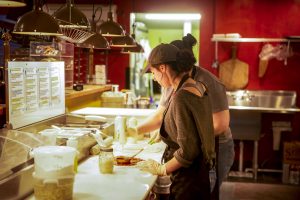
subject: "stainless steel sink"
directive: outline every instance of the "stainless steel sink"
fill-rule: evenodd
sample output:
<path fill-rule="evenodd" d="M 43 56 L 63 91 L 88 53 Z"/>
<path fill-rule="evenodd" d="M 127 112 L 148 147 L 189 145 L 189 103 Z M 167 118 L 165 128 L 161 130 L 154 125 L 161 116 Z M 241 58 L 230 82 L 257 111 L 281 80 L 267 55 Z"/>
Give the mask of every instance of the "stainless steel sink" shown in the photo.
<path fill-rule="evenodd" d="M 239 90 L 235 91 L 228 91 L 227 94 L 228 102 L 230 106 L 243 106 L 254 107 L 275 108 L 295 108 L 296 106 L 296 98 L 297 96 L 296 91 L 273 90 L 272 90 Z"/>

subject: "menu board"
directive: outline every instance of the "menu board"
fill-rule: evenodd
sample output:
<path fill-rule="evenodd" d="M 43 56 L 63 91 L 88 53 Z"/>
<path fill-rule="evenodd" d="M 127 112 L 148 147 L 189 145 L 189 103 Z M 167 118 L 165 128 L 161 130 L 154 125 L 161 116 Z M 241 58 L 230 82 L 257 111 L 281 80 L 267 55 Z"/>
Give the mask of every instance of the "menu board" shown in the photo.
<path fill-rule="evenodd" d="M 9 122 L 14 129 L 57 116 L 65 113 L 64 69 L 64 62 L 17 62 L 8 62 L 8 66 L 9 110 Z"/>

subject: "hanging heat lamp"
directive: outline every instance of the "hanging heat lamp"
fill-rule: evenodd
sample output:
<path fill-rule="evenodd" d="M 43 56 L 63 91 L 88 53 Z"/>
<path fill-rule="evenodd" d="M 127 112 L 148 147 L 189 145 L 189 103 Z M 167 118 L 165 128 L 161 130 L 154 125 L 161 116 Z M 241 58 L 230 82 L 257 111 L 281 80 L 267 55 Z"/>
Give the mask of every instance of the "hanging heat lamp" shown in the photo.
<path fill-rule="evenodd" d="M 124 47 L 121 52 L 122 53 L 144 53 L 144 51 L 143 47 L 139 44 L 137 42 L 137 46 L 135 47 Z"/>
<path fill-rule="evenodd" d="M 58 20 L 60 25 L 69 25 L 73 27 L 74 28 L 82 28 L 86 29 L 90 28 L 90 24 L 88 19 L 85 15 L 85 14 L 80 11 L 80 10 L 76 8 L 73 2 L 73 0 L 67 0 L 66 3 L 66 5 L 60 9 L 58 9 L 54 14 L 53 12 L 53 17 Z"/>
<path fill-rule="evenodd" d="M 78 9 L 74 6 L 73 0 L 67 0 L 65 6 L 59 9 L 53 13 L 53 17 L 58 21 L 61 33 L 63 34 L 60 38 L 69 42 L 74 43 L 81 43 L 91 36 L 93 34 L 89 31 L 90 25 L 89 21 L 87 18 L 84 13 L 83 13 Z"/>
<path fill-rule="evenodd" d="M 23 0 L 0 0 L 0 7 L 22 7 L 26 5 Z"/>
<path fill-rule="evenodd" d="M 102 8 L 100 7 L 98 7 L 95 11 L 94 7 L 94 3 L 93 5 L 93 9 L 92 22 L 91 30 L 94 34 L 81 43 L 77 44 L 77 47 L 85 48 L 100 49 L 109 49 L 109 44 L 105 37 L 98 33 L 96 33 L 96 24 L 100 19 L 101 15 L 100 15 L 99 19 L 96 22 L 95 19 L 95 15 L 97 11 L 99 8 L 102 9 Z M 101 13 L 102 15 L 102 10 L 101 11 Z"/>
<path fill-rule="evenodd" d="M 121 25 L 113 21 L 113 17 L 112 10 L 111 5 L 112 7 L 112 0 L 110 0 L 109 10 L 108 14 L 107 21 L 102 23 L 98 28 L 98 32 L 102 35 L 106 37 L 117 37 L 124 36 L 125 34 L 125 32 Z"/>
<path fill-rule="evenodd" d="M 137 46 L 135 41 L 133 37 L 127 34 L 124 36 L 120 37 L 116 37 L 112 38 L 110 45 L 112 47 L 135 47 Z"/>
<path fill-rule="evenodd" d="M 136 42 L 136 46 L 130 47 L 124 47 L 121 52 L 122 53 L 143 53 L 144 51 L 143 47 L 138 43 L 135 41 L 135 44 Z M 131 36 L 134 40 L 135 40 L 135 33 L 136 25 L 137 24 L 133 23 L 132 28 L 133 28 L 133 32 Z"/>
<path fill-rule="evenodd" d="M 17 20 L 17 22 L 14 27 L 13 32 L 14 34 L 35 35 L 56 36 L 62 35 L 60 32 L 58 23 L 57 22 L 52 16 L 42 11 L 42 4 L 40 0 L 35 0 L 35 6 L 34 10 L 31 11 L 26 13 Z"/>
<path fill-rule="evenodd" d="M 94 34 L 84 41 L 85 42 L 79 43 L 78 42 L 77 47 L 85 48 L 102 49 L 109 49 L 109 44 L 107 40 L 100 34 L 98 33 L 94 33 Z"/>

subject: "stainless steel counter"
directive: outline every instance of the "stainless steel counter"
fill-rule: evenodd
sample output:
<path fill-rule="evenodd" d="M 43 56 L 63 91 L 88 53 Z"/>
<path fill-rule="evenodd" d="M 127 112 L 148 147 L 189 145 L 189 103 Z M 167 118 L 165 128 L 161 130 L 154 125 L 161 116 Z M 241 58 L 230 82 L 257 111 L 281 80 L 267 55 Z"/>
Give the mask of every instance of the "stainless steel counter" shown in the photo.
<path fill-rule="evenodd" d="M 262 107 L 245 106 L 229 106 L 229 109 L 232 110 L 242 110 L 257 111 L 262 112 L 279 113 L 291 113 L 300 112 L 300 109 L 298 108 L 278 108 Z"/>

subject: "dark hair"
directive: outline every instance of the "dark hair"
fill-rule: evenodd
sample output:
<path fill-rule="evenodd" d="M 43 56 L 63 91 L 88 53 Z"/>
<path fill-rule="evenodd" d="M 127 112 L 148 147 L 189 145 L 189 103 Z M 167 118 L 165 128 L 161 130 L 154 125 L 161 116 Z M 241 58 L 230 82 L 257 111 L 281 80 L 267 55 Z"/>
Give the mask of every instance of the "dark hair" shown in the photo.
<path fill-rule="evenodd" d="M 178 74 L 185 72 L 186 72 L 190 71 L 196 62 L 196 60 L 194 56 L 189 50 L 183 49 L 178 52 L 176 56 L 176 62 L 172 62 L 164 63 L 169 65 L 173 71 L 174 71 Z"/>
<path fill-rule="evenodd" d="M 182 38 L 182 40 L 175 40 L 170 43 L 171 44 L 172 44 L 178 48 L 181 49 L 185 49 L 191 51 L 189 52 L 194 52 L 192 51 L 193 45 L 194 47 L 197 42 L 197 41 L 195 37 L 188 33 L 187 35 Z"/>
<path fill-rule="evenodd" d="M 184 45 L 188 50 L 188 48 L 192 49 L 193 47 L 194 46 L 195 46 L 197 42 L 196 38 L 192 35 L 188 33 L 187 35 L 182 38 L 182 40 L 184 44 Z"/>

